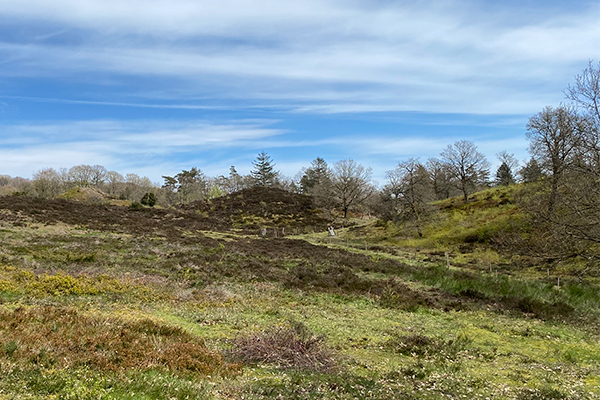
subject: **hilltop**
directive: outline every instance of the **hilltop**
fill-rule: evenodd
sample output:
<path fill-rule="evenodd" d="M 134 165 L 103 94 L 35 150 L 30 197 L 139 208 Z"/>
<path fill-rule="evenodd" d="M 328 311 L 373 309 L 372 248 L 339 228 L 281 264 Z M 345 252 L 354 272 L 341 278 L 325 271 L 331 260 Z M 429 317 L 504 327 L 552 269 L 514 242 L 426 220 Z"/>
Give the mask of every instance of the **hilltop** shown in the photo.
<path fill-rule="evenodd" d="M 287 228 L 288 233 L 299 232 L 306 230 L 325 230 L 329 221 L 324 215 L 323 211 L 315 206 L 312 197 L 305 195 L 292 193 L 279 188 L 256 186 L 209 200 L 193 202 L 185 206 L 184 209 L 195 210 L 227 222 L 233 227 L 256 232 L 262 227 L 276 228 Z"/>

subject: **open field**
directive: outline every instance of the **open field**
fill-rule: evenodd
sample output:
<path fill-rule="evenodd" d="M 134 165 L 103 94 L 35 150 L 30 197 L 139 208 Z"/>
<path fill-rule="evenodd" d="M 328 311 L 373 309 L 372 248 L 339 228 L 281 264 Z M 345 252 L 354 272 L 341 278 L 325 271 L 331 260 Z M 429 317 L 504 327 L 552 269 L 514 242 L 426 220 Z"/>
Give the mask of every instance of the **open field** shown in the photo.
<path fill-rule="evenodd" d="M 600 287 L 596 280 L 564 276 L 559 288 L 555 280 L 502 267 L 495 259 L 493 270 L 467 262 L 446 264 L 443 247 L 416 253 L 407 238 L 403 244 L 374 235 L 386 231 L 369 221 L 341 230 L 334 240 L 311 230 L 320 222 L 308 204 L 293 199 L 288 202 L 252 203 L 253 211 L 244 213 L 244 198 L 185 209 L 143 209 L 4 196 L 0 203 L 0 398 L 131 399 L 528 399 L 600 399 Z M 260 237 L 256 228 L 267 225 L 272 232 L 285 226 L 296 236 Z M 510 203 L 495 212 L 510 213 Z M 271 203 L 279 207 L 275 218 Z"/>

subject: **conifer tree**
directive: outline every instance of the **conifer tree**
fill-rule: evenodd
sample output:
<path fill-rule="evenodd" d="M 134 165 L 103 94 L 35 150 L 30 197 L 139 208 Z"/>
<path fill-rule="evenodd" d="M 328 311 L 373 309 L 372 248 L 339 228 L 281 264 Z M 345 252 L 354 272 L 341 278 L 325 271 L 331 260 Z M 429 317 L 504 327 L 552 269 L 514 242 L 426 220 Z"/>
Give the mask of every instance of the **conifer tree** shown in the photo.
<path fill-rule="evenodd" d="M 541 168 L 539 164 L 536 159 L 532 157 L 529 162 L 527 162 L 525 166 L 518 172 L 521 178 L 524 183 L 530 183 L 539 181 L 543 177 L 543 173 Z"/>
<path fill-rule="evenodd" d="M 506 162 L 503 162 L 497 170 L 496 175 L 496 186 L 507 186 L 516 183 L 510 167 L 508 166 Z"/>
<path fill-rule="evenodd" d="M 323 158 L 319 157 L 312 161 L 310 167 L 304 170 L 304 172 L 300 181 L 300 186 L 303 194 L 320 194 L 320 192 L 324 192 L 323 187 L 330 188 L 331 184 L 331 171 Z"/>
<path fill-rule="evenodd" d="M 277 183 L 279 172 L 274 169 L 275 165 L 268 154 L 264 152 L 259 153 L 256 160 L 253 163 L 254 169 L 250 173 L 255 182 L 256 186 L 272 186 Z"/>

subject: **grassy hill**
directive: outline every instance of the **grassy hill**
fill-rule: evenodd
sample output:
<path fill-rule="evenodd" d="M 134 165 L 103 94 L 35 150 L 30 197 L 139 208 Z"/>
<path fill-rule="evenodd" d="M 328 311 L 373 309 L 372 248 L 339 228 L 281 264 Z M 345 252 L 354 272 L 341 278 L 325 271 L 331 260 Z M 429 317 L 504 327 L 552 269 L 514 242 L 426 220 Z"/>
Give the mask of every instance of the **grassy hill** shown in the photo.
<path fill-rule="evenodd" d="M 523 195 L 524 188 L 521 184 L 512 186 L 493 188 L 472 194 L 466 204 L 458 197 L 432 203 L 430 212 L 419 222 L 419 230 L 414 221 L 396 224 L 389 222 L 365 223 L 342 233 L 334 242 L 345 243 L 359 247 L 367 247 L 391 253 L 399 253 L 412 254 L 412 259 L 446 262 L 446 258 L 454 266 L 483 271 L 497 270 L 501 273 L 521 276 L 553 278 L 556 282 L 558 277 L 582 279 L 580 260 L 575 259 L 555 260 L 550 264 L 547 257 L 541 257 L 528 249 L 530 237 L 541 233 L 534 229 L 530 217 L 520 209 L 518 198 Z M 588 274 L 586 279 L 597 279 L 597 276 Z"/>
<path fill-rule="evenodd" d="M 141 209 L 67 201 L 2 197 L 0 205 L 0 398 L 137 399 L 460 399 L 600 399 L 600 289 L 595 281 L 563 279 L 559 288 L 555 281 L 518 274 L 495 261 L 492 273 L 471 263 L 476 254 L 491 254 L 508 261 L 508 256 L 498 253 L 489 239 L 518 214 L 508 192 L 494 191 L 479 193 L 467 207 L 450 200 L 438 204 L 440 211 L 430 218 L 421 238 L 407 225 L 401 229 L 363 219 L 331 239 L 324 231 L 313 233 L 319 215 L 306 199 L 268 190 L 263 193 L 247 192 L 182 209 Z M 272 229 L 286 227 L 286 237 L 259 236 L 257 226 Z M 445 252 L 450 252 L 448 267 Z"/>

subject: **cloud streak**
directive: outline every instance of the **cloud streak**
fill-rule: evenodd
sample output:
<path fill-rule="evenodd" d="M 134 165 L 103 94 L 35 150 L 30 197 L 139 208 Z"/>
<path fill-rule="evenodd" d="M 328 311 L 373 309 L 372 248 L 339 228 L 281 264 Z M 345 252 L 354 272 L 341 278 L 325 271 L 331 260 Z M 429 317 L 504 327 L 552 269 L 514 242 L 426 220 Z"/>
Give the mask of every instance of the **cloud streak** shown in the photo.
<path fill-rule="evenodd" d="M 175 0 L 18 0 L 0 0 L 0 145 L 1 173 L 30 176 L 38 168 L 100 163 L 111 169 L 147 174 L 157 182 L 162 174 L 172 174 L 195 165 L 211 173 L 224 173 L 231 162 L 248 165 L 258 151 L 268 150 L 290 175 L 297 165 L 306 165 L 317 155 L 332 160 L 351 158 L 372 166 L 379 177 L 403 158 L 436 156 L 443 147 L 457 139 L 474 140 L 491 160 L 503 148 L 525 159 L 524 127 L 527 117 L 548 105 L 563 101 L 562 90 L 590 59 L 600 59 L 600 5 L 595 1 L 560 2 L 543 0 L 492 2 L 469 0 L 434 1 L 340 0 Z"/>
<path fill-rule="evenodd" d="M 29 175 L 32 171 L 47 167 L 66 167 L 80 163 L 91 164 L 104 164 L 108 167 L 129 169 L 138 167 L 142 164 L 163 163 L 174 154 L 178 154 L 190 162 L 197 161 L 199 155 L 205 155 L 214 150 L 245 147 L 259 140 L 285 134 L 284 130 L 271 127 L 276 121 L 236 121 L 228 123 L 217 124 L 205 121 L 186 121 L 168 122 L 152 120 L 135 121 L 91 120 L 93 121 L 56 122 L 6 126 L 2 127 L 3 134 L 0 138 L 0 146 L 5 147 L 0 152 L 0 158 L 4 161 L 5 173 L 17 175 Z"/>
<path fill-rule="evenodd" d="M 379 4 L 362 1 L 244 1 L 179 1 L 175 4 L 165 1 L 59 1 L 23 0 L 0 3 L 0 15 L 30 24 L 44 22 L 52 33 L 0 43 L 0 52 L 6 60 L 0 74 L 5 77 L 70 77 L 91 82 L 99 76 L 108 76 L 120 86 L 128 87 L 128 76 L 153 77 L 155 85 L 173 97 L 183 99 L 200 95 L 209 99 L 244 99 L 251 106 L 272 104 L 277 100 L 299 113 L 346 113 L 414 110 L 432 112 L 501 113 L 529 113 L 543 106 L 544 99 L 559 91 L 587 59 L 595 57 L 600 36 L 597 4 L 580 9 L 566 9 L 540 20 L 534 15 L 519 16 L 519 7 L 513 7 L 510 13 L 497 13 L 490 9 L 470 7 L 465 1 Z M 56 36 L 74 36 L 62 42 L 52 41 Z"/>
<path fill-rule="evenodd" d="M 15 176 L 30 176 L 34 172 L 43 168 L 52 167 L 56 169 L 81 164 L 99 164 L 123 173 L 132 172 L 149 176 L 153 181 L 160 182 L 162 175 L 171 175 L 195 165 L 215 176 L 225 174 L 230 165 L 235 164 L 240 172 L 247 173 L 257 152 L 267 149 L 279 155 L 292 151 L 284 158 L 275 159 L 283 173 L 292 177 L 316 155 L 325 156 L 330 163 L 348 157 L 374 167 L 374 177 L 383 182 L 386 170 L 392 169 L 399 161 L 413 157 L 420 157 L 423 162 L 430 157 L 437 157 L 443 148 L 461 137 L 451 135 L 435 138 L 406 133 L 403 137 L 379 134 L 332 136 L 319 139 L 301 139 L 275 127 L 276 121 L 267 120 L 239 121 L 217 124 L 201 121 L 181 121 L 168 123 L 154 120 L 140 121 L 93 120 L 73 122 L 59 122 L 4 126 L 2 130 L 10 134 L 0 139 L 0 159 L 4 160 L 3 173 Z M 518 158 L 525 158 L 525 139 L 481 137 L 475 142 L 491 161 L 500 148 L 516 153 Z M 230 151 L 235 149 L 244 154 L 232 157 Z"/>

